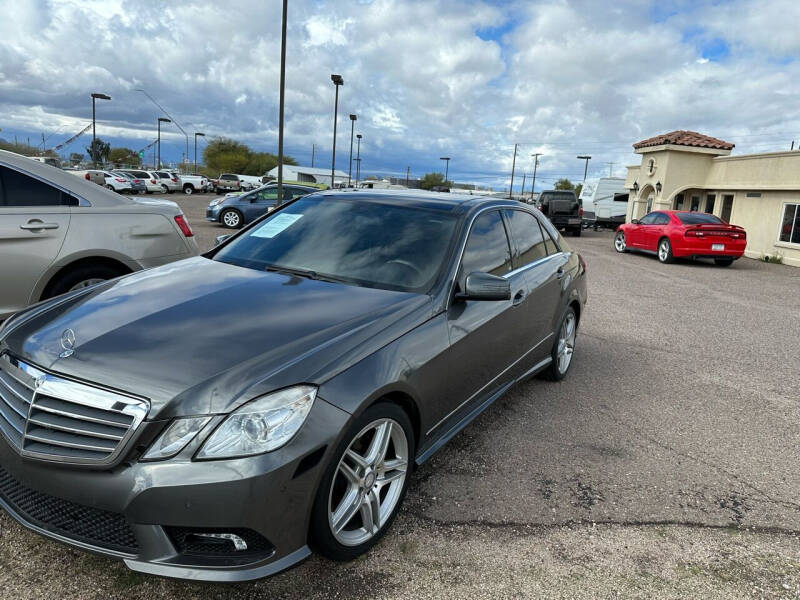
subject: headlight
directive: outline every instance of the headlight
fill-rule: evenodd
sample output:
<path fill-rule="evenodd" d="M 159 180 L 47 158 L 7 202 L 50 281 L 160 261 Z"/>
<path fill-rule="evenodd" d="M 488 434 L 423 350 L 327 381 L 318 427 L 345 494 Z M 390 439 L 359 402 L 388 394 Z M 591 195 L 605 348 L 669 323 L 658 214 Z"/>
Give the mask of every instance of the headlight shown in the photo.
<path fill-rule="evenodd" d="M 317 387 L 301 385 L 275 392 L 249 402 L 228 416 L 206 441 L 197 454 L 197 458 L 206 459 L 238 457 L 259 454 L 277 449 L 289 442 L 303 424 L 310 411 L 316 396 Z"/>
<path fill-rule="evenodd" d="M 195 417 L 191 418 L 183 418 L 175 420 L 159 437 L 142 458 L 145 460 L 160 460 L 172 457 L 182 450 L 209 421 L 211 417 Z"/>
<path fill-rule="evenodd" d="M 225 200 L 224 196 L 220 198 L 217 198 L 211 201 L 209 205 L 211 207 L 219 205 L 219 204 Z"/>

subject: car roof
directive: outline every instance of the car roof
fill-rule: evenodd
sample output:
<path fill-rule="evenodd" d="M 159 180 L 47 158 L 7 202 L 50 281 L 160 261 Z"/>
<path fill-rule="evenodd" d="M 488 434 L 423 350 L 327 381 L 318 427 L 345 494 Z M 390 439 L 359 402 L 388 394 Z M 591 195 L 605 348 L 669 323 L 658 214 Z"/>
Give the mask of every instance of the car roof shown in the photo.
<path fill-rule="evenodd" d="M 477 208 L 487 206 L 510 207 L 529 207 L 524 204 L 513 200 L 476 195 L 453 193 L 431 192 L 420 190 L 401 190 L 356 188 L 340 190 L 326 190 L 315 192 L 315 196 L 347 198 L 356 198 L 360 201 L 395 204 L 454 213 L 465 213 Z"/>
<path fill-rule="evenodd" d="M 0 164 L 7 166 L 41 180 L 87 201 L 93 206 L 118 206 L 122 204 L 136 204 L 133 200 L 111 191 L 102 186 L 56 167 L 42 162 L 31 160 L 25 156 L 0 149 Z"/>

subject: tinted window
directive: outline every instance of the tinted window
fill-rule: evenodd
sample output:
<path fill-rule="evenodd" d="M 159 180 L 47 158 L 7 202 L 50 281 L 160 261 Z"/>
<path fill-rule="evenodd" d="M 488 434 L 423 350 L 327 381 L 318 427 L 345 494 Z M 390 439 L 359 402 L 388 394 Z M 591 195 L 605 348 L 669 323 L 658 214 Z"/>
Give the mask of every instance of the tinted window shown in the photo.
<path fill-rule="evenodd" d="M 656 216 L 653 222 L 656 225 L 663 225 L 668 224 L 670 220 L 668 216 L 664 213 L 656 213 Z"/>
<path fill-rule="evenodd" d="M 291 192 L 291 197 L 293 198 L 297 198 L 308 194 L 312 192 L 310 191 L 305 189 L 299 188 L 289 188 Z"/>
<path fill-rule="evenodd" d="M 529 213 L 519 210 L 504 211 L 508 218 L 511 235 L 519 253 L 514 266 L 518 268 L 531 263 L 539 259 L 548 256 L 544 238 L 537 219 Z"/>
<path fill-rule="evenodd" d="M 681 222 L 686 225 L 709 224 L 719 224 L 723 223 L 719 218 L 711 214 L 699 213 L 677 213 L 676 215 Z"/>
<path fill-rule="evenodd" d="M 650 225 L 654 224 L 658 213 L 650 213 L 646 215 L 640 220 L 640 224 L 646 225 Z"/>
<path fill-rule="evenodd" d="M 545 244 L 548 254 L 553 254 L 559 251 L 558 247 L 555 242 L 552 236 L 544 224 L 540 222 L 540 224 L 544 236 Z"/>
<path fill-rule="evenodd" d="M 224 174 L 220 176 L 220 179 L 225 180 L 233 180 L 235 181 L 239 179 L 234 175 L 226 174 Z"/>
<path fill-rule="evenodd" d="M 499 210 L 481 214 L 474 222 L 464 252 L 462 262 L 462 289 L 463 287 L 463 279 L 472 272 L 484 272 L 496 275 L 503 275 L 511 270 L 511 257 L 509 243 Z"/>
<path fill-rule="evenodd" d="M 784 207 L 784 212 L 779 237 L 779 241 L 800 244 L 800 205 L 796 204 L 786 204 Z"/>
<path fill-rule="evenodd" d="M 41 206 L 60 206 L 69 204 L 69 197 L 57 189 L 38 180 L 6 167 L 0 166 L 0 178 L 2 182 L 0 189 L 0 206 L 30 207 Z"/>
<path fill-rule="evenodd" d="M 442 268 L 455 230 L 456 217 L 439 211 L 369 202 L 309 196 L 298 200 L 287 208 L 275 212 L 222 248 L 214 255 L 215 260 L 254 269 L 299 269 L 312 271 L 319 279 L 332 279 L 363 286 L 414 292 L 428 292 Z"/>
<path fill-rule="evenodd" d="M 251 200 L 255 199 L 256 202 L 265 202 L 273 204 L 277 203 L 277 188 L 270 188 L 265 190 L 261 190 L 247 196 L 248 199 Z"/>

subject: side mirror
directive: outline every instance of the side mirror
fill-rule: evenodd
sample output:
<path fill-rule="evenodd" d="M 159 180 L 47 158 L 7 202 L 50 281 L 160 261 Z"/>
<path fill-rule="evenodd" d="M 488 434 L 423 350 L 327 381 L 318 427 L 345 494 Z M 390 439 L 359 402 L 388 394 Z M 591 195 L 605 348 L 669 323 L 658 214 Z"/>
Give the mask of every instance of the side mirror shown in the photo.
<path fill-rule="evenodd" d="M 507 300 L 511 298 L 510 283 L 507 279 L 487 273 L 479 272 L 473 272 L 467 276 L 463 292 L 456 294 L 456 300 L 468 300 L 491 301 Z"/>
<path fill-rule="evenodd" d="M 637 219 L 632 219 L 631 221 L 631 225 L 632 224 L 636 225 L 639 224 L 639 220 Z"/>
<path fill-rule="evenodd" d="M 226 235 L 221 235 L 216 237 L 215 240 L 215 246 L 219 245 L 224 242 L 232 236 L 234 234 L 224 234 Z"/>

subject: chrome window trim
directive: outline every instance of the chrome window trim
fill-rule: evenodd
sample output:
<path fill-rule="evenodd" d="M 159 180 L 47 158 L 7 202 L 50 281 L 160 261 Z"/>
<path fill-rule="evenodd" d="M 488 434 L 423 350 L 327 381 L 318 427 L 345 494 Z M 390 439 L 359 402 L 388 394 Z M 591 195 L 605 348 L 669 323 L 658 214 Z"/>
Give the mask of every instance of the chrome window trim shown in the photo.
<path fill-rule="evenodd" d="M 23 432 L 20 447 L 9 440 L 10 445 L 16 449 L 23 457 L 74 465 L 107 466 L 114 463 L 127 448 L 129 442 L 149 413 L 150 404 L 147 399 L 97 385 L 77 381 L 30 364 L 4 352 L 0 358 L 18 370 L 23 372 L 34 381 L 34 385 Z M 39 440 L 28 435 L 31 424 L 36 425 L 31 419 L 34 409 L 59 414 L 58 411 L 44 409 L 36 405 L 37 396 L 41 393 L 61 401 L 86 407 L 124 414 L 133 419 L 127 429 L 117 442 L 114 450 L 103 459 L 68 456 L 25 450 L 25 439 Z M 69 417 L 80 420 L 78 413 L 70 413 Z M 5 370 L 11 378 L 18 379 L 12 371 Z M 24 386 L 30 388 L 30 384 L 17 380 Z M 51 441 L 44 442 L 54 445 L 60 445 Z M 86 422 L 96 422 L 87 417 Z"/>
<path fill-rule="evenodd" d="M 91 203 L 85 198 L 79 194 L 67 189 L 62 186 L 51 181 L 46 180 L 41 177 L 22 168 L 10 164 L 4 161 L 0 160 L 0 165 L 10 169 L 15 170 L 54 188 L 78 200 L 78 206 L 85 207 L 92 207 Z M 27 207 L 23 206 L 17 207 L 0 207 L 1 208 L 47 208 L 56 206 L 60 207 L 65 205 L 48 205 L 40 207 Z M 70 208 L 67 204 L 66 208 Z"/>
<path fill-rule="evenodd" d="M 505 373 L 516 365 L 543 343 L 556 334 L 552 331 L 517 359 L 495 376 L 449 413 L 427 431 L 425 436 L 429 435 L 443 423 L 467 404 Z M 534 366 L 535 370 L 543 361 Z"/>

